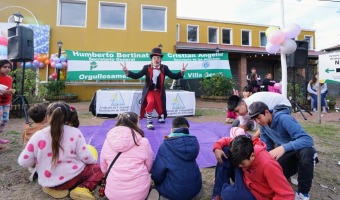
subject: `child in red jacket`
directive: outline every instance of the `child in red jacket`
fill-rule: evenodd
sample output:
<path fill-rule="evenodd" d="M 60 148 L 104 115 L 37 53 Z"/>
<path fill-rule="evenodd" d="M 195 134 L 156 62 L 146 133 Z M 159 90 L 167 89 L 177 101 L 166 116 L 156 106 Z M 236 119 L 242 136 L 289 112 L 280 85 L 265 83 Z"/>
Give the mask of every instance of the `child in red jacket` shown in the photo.
<path fill-rule="evenodd" d="M 217 159 L 220 164 L 216 166 L 215 181 L 213 196 L 222 196 L 222 199 L 255 199 L 268 200 L 272 199 L 279 200 L 294 200 L 294 191 L 283 174 L 281 166 L 270 155 L 266 150 L 266 145 L 259 138 L 251 139 L 243 134 L 232 139 L 230 138 L 222 138 L 214 144 L 214 152 Z M 234 168 L 238 167 L 242 168 L 243 175 L 243 180 L 239 178 L 240 171 L 235 170 L 236 175 L 234 179 Z M 235 184 L 231 187 L 229 177 L 235 180 Z M 249 196 L 249 190 L 253 196 L 254 197 Z"/>

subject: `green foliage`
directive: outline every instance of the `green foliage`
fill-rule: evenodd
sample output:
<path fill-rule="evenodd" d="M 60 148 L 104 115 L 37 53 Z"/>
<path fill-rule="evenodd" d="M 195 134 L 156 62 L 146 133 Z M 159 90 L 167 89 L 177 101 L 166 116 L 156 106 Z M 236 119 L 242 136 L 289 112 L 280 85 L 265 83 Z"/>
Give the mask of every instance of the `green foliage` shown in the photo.
<path fill-rule="evenodd" d="M 41 89 L 41 93 L 43 97 L 53 97 L 58 96 L 64 93 L 64 91 L 66 87 L 65 81 L 58 80 L 60 81 L 54 80 L 55 81 L 50 81 L 42 85 L 44 86 Z"/>
<path fill-rule="evenodd" d="M 233 80 L 226 77 L 221 74 L 216 74 L 212 76 L 204 78 L 200 81 L 200 88 L 202 92 L 202 95 L 209 96 L 227 96 L 232 94 L 232 91 L 234 87 L 234 83 Z"/>
<path fill-rule="evenodd" d="M 295 93 L 296 101 L 301 103 L 301 104 L 303 103 L 305 99 L 302 91 L 300 90 L 302 89 L 298 83 L 295 83 Z M 295 98 L 293 97 L 294 95 L 294 90 L 293 85 L 292 83 L 288 83 L 288 97 L 290 97 Z"/>
<path fill-rule="evenodd" d="M 25 72 L 25 78 L 24 83 L 23 94 L 29 104 L 34 103 L 40 100 L 40 97 L 37 97 L 35 93 L 36 89 L 36 85 L 37 73 L 34 71 L 30 69 L 26 69 Z M 15 81 L 12 87 L 12 88 L 16 90 L 16 92 L 13 96 L 13 100 L 17 95 L 21 94 L 22 80 L 22 70 L 23 69 L 19 68 L 15 70 L 10 72 L 10 76 L 12 76 Z"/>

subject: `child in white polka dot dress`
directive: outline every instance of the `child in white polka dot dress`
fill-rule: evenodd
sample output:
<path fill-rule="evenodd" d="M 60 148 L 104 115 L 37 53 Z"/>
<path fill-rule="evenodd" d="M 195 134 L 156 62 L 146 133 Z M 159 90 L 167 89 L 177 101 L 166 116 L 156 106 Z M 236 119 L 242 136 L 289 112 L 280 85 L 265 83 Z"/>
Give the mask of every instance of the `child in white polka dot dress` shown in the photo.
<path fill-rule="evenodd" d="M 39 184 L 43 187 L 43 191 L 47 194 L 55 198 L 63 198 L 67 196 L 70 190 L 70 197 L 73 199 L 80 199 L 84 200 L 91 199 L 95 199 L 91 193 L 99 183 L 103 175 L 95 157 L 91 153 L 87 147 L 85 140 L 80 130 L 74 127 L 68 126 L 71 114 L 71 108 L 65 102 L 54 102 L 49 105 L 47 109 L 47 118 L 49 126 L 36 132 L 29 140 L 25 148 L 21 153 L 18 159 L 18 163 L 24 167 L 36 166 Z"/>

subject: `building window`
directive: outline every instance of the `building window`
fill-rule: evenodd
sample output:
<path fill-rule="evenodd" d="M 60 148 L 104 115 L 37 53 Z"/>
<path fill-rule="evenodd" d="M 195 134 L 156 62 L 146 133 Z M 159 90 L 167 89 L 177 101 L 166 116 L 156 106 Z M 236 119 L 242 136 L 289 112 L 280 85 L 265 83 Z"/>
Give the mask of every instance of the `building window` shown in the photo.
<path fill-rule="evenodd" d="M 82 0 L 76 0 L 78 1 L 72 0 L 59 0 L 58 9 L 58 25 L 64 26 L 68 26 L 85 27 L 86 25 L 86 13 L 87 5 L 86 1 Z"/>
<path fill-rule="evenodd" d="M 230 44 L 228 45 L 232 44 L 232 31 L 231 29 L 227 29 L 223 28 L 222 31 L 222 44 Z"/>
<path fill-rule="evenodd" d="M 188 37 L 187 38 L 187 42 L 198 42 L 198 26 L 188 25 L 187 29 L 187 33 Z"/>
<path fill-rule="evenodd" d="M 99 27 L 102 28 L 107 28 L 122 29 L 126 29 L 126 4 L 120 3 L 119 3 L 100 2 L 99 21 Z"/>
<path fill-rule="evenodd" d="M 208 43 L 212 43 L 217 44 L 218 42 L 218 28 L 214 27 L 208 27 Z"/>
<path fill-rule="evenodd" d="M 308 41 L 308 48 L 309 50 L 313 50 L 314 49 L 313 40 L 313 36 L 311 36 L 305 35 L 304 38 L 305 41 Z"/>
<path fill-rule="evenodd" d="M 166 18 L 167 12 L 165 7 L 144 6 L 143 6 L 142 7 L 142 30 L 145 31 L 159 31 L 166 32 Z"/>
<path fill-rule="evenodd" d="M 180 40 L 180 24 L 176 24 L 176 41 L 179 42 Z"/>
<path fill-rule="evenodd" d="M 242 45 L 247 46 L 251 46 L 251 31 L 247 30 L 243 30 L 241 31 L 242 39 Z"/>
<path fill-rule="evenodd" d="M 265 32 L 260 32 L 260 45 L 261 47 L 265 47 L 267 43 L 267 38 L 265 34 Z"/>

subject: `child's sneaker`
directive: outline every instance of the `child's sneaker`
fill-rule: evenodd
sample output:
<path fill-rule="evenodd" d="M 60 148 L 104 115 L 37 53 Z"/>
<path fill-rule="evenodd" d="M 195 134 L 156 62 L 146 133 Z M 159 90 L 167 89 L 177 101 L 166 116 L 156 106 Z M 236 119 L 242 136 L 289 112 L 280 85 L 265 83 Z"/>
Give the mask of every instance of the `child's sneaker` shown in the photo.
<path fill-rule="evenodd" d="M 66 197 L 69 193 L 69 191 L 67 190 L 57 190 L 46 187 L 43 187 L 43 192 L 49 195 L 54 198 L 59 199 Z"/>
<path fill-rule="evenodd" d="M 152 189 L 149 194 L 147 198 L 147 200 L 159 200 L 159 193 L 156 189 Z"/>
<path fill-rule="evenodd" d="M 88 188 L 77 187 L 71 191 L 70 194 L 71 199 L 78 200 L 95 200 L 95 198 L 92 194 Z"/>
<path fill-rule="evenodd" d="M 308 194 L 304 194 L 297 192 L 295 194 L 295 200 L 309 200 L 310 199 L 310 195 Z"/>
<path fill-rule="evenodd" d="M 291 183 L 295 185 L 298 185 L 298 174 L 297 173 L 292 176 L 290 178 Z"/>

